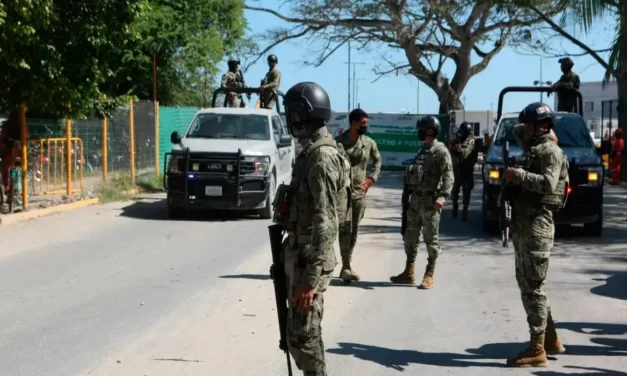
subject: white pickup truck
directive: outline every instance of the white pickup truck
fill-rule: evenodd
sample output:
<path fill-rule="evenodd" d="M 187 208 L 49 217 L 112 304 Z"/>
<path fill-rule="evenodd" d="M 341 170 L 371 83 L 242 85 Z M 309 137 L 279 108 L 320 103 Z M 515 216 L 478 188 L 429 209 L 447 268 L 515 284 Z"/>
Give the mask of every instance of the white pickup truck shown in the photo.
<path fill-rule="evenodd" d="M 183 135 L 173 131 L 171 141 L 174 145 L 171 152 L 166 154 L 164 183 L 167 193 L 167 201 L 168 213 L 171 218 L 180 218 L 188 211 L 193 209 L 216 210 L 236 210 L 246 212 L 254 212 L 266 219 L 271 219 L 273 214 L 272 204 L 278 183 L 290 183 L 295 157 L 295 144 L 278 112 L 270 109 L 220 107 L 199 110 Z M 238 89 L 245 93 L 256 89 Z"/>

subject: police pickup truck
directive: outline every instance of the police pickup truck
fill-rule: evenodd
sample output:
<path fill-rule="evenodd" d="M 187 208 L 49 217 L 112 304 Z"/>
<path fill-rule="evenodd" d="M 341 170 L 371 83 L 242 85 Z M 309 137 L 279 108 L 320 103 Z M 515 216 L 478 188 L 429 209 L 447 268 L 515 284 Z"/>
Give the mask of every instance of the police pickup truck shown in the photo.
<path fill-rule="evenodd" d="M 272 219 L 272 205 L 277 185 L 283 182 L 289 183 L 295 159 L 295 145 L 282 120 L 279 111 L 279 101 L 277 101 L 277 111 L 259 108 L 251 108 L 215 107 L 216 95 L 224 89 L 217 89 L 213 97 L 212 108 L 200 110 L 194 117 L 184 134 L 173 132 L 170 139 L 174 145 L 172 151 L 166 154 L 164 183 L 167 193 L 167 205 L 168 213 L 171 218 L 180 218 L 193 209 L 218 210 L 234 210 L 246 212 L 254 212 L 266 219 Z M 229 90 L 245 93 L 255 93 L 260 89 L 248 88 L 230 89 Z M 283 97 L 282 93 L 278 92 L 279 97 Z"/>
<path fill-rule="evenodd" d="M 577 113 L 555 112 L 556 124 L 554 131 L 558 139 L 558 144 L 565 152 L 569 161 L 569 185 L 566 206 L 555 214 L 556 224 L 560 225 L 583 224 L 586 233 L 593 236 L 601 236 L 603 225 L 603 190 L 605 170 L 600 155 L 602 150 L 595 147 L 586 124 L 581 115 Z M 500 211 L 498 204 L 498 199 L 501 188 L 501 179 L 503 172 L 502 147 L 505 142 L 509 142 L 510 147 L 509 151 L 510 159 L 514 164 L 522 162 L 523 153 L 513 136 L 513 128 L 518 122 L 518 113 L 507 113 L 502 115 L 502 99 L 504 94 L 508 92 L 535 92 L 548 91 L 547 88 L 527 87 L 508 87 L 503 90 L 500 97 L 497 118 L 497 126 L 493 140 L 485 156 L 485 162 L 482 169 L 483 191 L 482 209 L 484 230 L 490 232 L 497 230 Z M 581 94 L 579 94 L 579 109 L 583 108 Z"/>

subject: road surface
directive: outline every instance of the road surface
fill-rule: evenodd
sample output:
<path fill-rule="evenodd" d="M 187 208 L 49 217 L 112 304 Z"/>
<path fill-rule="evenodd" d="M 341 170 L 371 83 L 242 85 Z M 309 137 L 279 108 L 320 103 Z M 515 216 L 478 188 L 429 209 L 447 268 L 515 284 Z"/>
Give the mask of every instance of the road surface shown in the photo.
<path fill-rule="evenodd" d="M 162 197 L 154 196 L 139 201 L 102 205 L 0 227 L 0 375 L 13 376 L 81 375 L 106 376 L 286 375 L 283 355 L 278 349 L 278 329 L 272 283 L 268 276 L 270 257 L 267 238 L 267 219 L 198 217 L 183 221 L 168 221 Z M 444 212 L 441 228 L 442 254 L 435 275 L 435 288 L 428 291 L 389 285 L 389 277 L 402 271 L 405 258 L 399 233 L 399 178 L 387 173 L 369 193 L 370 203 L 359 236 L 354 267 L 364 280 L 347 287 L 335 281 L 325 297 L 323 336 L 327 352 L 329 375 L 611 375 L 627 374 L 627 191 L 609 186 L 606 191 L 606 226 L 603 238 L 576 237 L 578 231 L 567 231 L 558 237 L 549 272 L 549 296 L 559 331 L 568 353 L 552 359 L 547 369 L 513 370 L 503 368 L 505 358 L 521 350 L 528 339 L 525 318 L 514 276 L 513 248 L 501 248 L 499 239 L 482 234 L 479 209 L 480 185 L 475 188 L 469 223 L 450 219 L 450 209 Z M 421 245 L 417 271 L 422 276 L 427 252 Z"/>

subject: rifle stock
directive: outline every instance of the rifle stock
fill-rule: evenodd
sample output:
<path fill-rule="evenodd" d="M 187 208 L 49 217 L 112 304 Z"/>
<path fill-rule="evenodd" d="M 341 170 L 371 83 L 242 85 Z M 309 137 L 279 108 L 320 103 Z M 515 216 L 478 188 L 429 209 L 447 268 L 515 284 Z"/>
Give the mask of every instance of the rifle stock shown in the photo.
<path fill-rule="evenodd" d="M 286 353 L 288 372 L 289 376 L 292 376 L 292 371 L 290 354 L 287 345 L 287 340 L 286 335 L 288 311 L 287 301 L 288 297 L 287 284 L 287 279 L 284 266 L 282 259 L 282 243 L 284 231 L 284 226 L 279 224 L 273 224 L 268 227 L 269 233 L 272 256 L 272 265 L 270 269 L 270 274 L 273 280 L 280 333 L 280 337 L 279 348 Z"/>
<path fill-rule="evenodd" d="M 501 178 L 501 190 L 499 199 L 500 209 L 500 216 L 499 221 L 502 234 L 502 247 L 508 247 L 509 243 L 509 236 L 512 211 L 511 204 L 511 193 L 507 185 L 505 178 L 506 172 L 509 167 L 509 142 L 505 140 L 502 147 L 503 171 Z"/>

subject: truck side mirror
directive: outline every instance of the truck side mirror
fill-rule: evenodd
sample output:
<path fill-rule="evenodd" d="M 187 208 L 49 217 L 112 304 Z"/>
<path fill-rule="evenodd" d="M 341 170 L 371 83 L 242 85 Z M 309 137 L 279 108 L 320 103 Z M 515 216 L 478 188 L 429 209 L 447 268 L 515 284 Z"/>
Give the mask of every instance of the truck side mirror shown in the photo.
<path fill-rule="evenodd" d="M 172 144 L 179 144 L 181 141 L 181 136 L 179 132 L 175 131 L 171 134 L 170 140 Z"/>
<path fill-rule="evenodd" d="M 291 146 L 292 142 L 292 137 L 289 135 L 282 135 L 278 143 L 278 146 L 282 147 Z"/>

